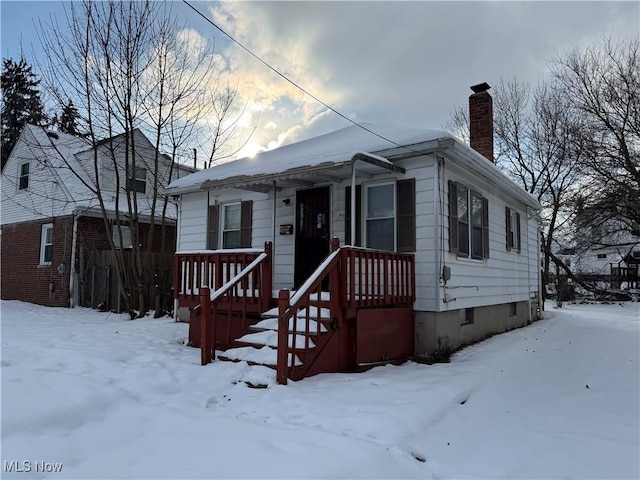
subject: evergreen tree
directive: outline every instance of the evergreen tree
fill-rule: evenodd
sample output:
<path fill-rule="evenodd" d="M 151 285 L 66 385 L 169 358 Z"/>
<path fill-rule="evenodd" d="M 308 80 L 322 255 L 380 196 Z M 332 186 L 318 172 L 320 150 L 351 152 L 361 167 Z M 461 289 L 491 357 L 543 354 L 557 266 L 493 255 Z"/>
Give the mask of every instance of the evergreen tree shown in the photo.
<path fill-rule="evenodd" d="M 60 132 L 72 135 L 79 136 L 81 135 L 78 124 L 80 117 L 79 113 L 72 100 L 68 100 L 68 102 L 64 105 L 60 116 L 56 122 Z"/>
<path fill-rule="evenodd" d="M 11 59 L 4 59 L 1 80 L 2 99 L 1 120 L 2 137 L 1 142 L 1 164 L 3 168 L 20 133 L 25 124 L 46 125 L 46 117 L 39 89 L 40 80 L 36 78 L 32 69 L 23 56 L 18 63 Z"/>

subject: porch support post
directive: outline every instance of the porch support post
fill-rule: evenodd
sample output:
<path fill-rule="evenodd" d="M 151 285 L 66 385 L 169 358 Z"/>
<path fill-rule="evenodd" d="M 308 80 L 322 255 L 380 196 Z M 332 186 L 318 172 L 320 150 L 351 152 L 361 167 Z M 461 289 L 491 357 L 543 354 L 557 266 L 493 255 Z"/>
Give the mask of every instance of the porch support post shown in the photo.
<path fill-rule="evenodd" d="M 354 159 L 352 163 L 351 191 L 351 197 L 350 201 L 351 205 L 351 217 L 350 222 L 351 238 L 351 245 L 354 246 L 356 245 L 356 185 L 356 159 Z"/>
<path fill-rule="evenodd" d="M 285 314 L 290 305 L 290 294 L 289 290 L 283 289 L 279 291 L 278 308 L 279 313 L 278 318 L 278 333 L 277 356 L 276 379 L 278 384 L 286 385 L 288 380 L 288 352 L 289 322 Z M 293 355 L 295 359 L 295 353 Z"/>
<path fill-rule="evenodd" d="M 272 245 L 275 245 L 276 231 L 276 216 L 277 200 L 276 198 L 277 194 L 276 185 L 276 180 L 273 180 L 272 183 L 273 198 L 272 209 L 272 223 L 273 227 L 272 232 Z"/>
<path fill-rule="evenodd" d="M 215 354 L 212 355 L 212 351 L 215 347 L 213 337 L 212 339 L 213 333 L 211 314 L 210 295 L 210 289 L 206 286 L 200 287 L 200 312 L 201 354 L 201 365 L 207 365 L 215 358 Z"/>

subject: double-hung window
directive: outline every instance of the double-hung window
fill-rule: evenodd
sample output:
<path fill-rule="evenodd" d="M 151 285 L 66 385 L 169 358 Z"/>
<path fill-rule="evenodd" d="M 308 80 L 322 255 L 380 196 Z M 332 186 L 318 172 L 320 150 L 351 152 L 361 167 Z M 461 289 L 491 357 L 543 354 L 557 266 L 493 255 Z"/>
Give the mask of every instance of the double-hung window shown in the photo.
<path fill-rule="evenodd" d="M 396 229 L 395 183 L 388 183 L 386 184 L 368 185 L 365 190 L 366 214 L 365 222 L 366 226 L 366 247 L 376 249 L 391 251 L 395 250 Z"/>
<path fill-rule="evenodd" d="M 207 249 L 217 250 L 222 244 L 222 248 L 247 248 L 251 247 L 252 237 L 252 201 L 244 201 L 219 204 L 209 206 L 207 232 Z"/>
<path fill-rule="evenodd" d="M 146 178 L 147 172 L 146 168 L 140 167 L 136 167 L 133 169 L 133 173 L 128 180 L 129 184 L 128 187 L 130 191 L 134 191 L 138 193 L 146 193 Z"/>
<path fill-rule="evenodd" d="M 506 226 L 506 250 L 509 251 L 516 250 L 519 254 L 521 251 L 521 237 L 520 214 L 506 206 L 505 212 Z"/>
<path fill-rule="evenodd" d="M 241 245 L 240 239 L 241 227 L 241 205 L 238 201 L 238 203 L 227 204 L 223 205 L 222 214 L 223 219 L 222 222 L 222 248 L 239 248 Z"/>
<path fill-rule="evenodd" d="M 19 172 L 19 190 L 23 190 L 28 189 L 29 185 L 30 163 L 24 163 L 20 165 Z"/>
<path fill-rule="evenodd" d="M 53 258 L 53 223 L 42 225 L 41 235 L 40 258 L 39 265 L 51 265 Z"/>
<path fill-rule="evenodd" d="M 489 257 L 489 249 L 488 200 L 480 194 L 457 182 L 449 181 L 449 249 L 452 253 L 456 253 L 458 257 L 469 257 L 482 260 Z"/>
<path fill-rule="evenodd" d="M 393 182 L 364 184 L 356 186 L 354 212 L 352 212 L 351 197 L 351 186 L 345 186 L 345 243 L 349 245 L 362 246 L 377 249 L 402 252 L 416 252 L 416 209 L 415 178 L 397 180 Z M 355 223 L 355 239 L 351 238 L 352 216 Z"/>

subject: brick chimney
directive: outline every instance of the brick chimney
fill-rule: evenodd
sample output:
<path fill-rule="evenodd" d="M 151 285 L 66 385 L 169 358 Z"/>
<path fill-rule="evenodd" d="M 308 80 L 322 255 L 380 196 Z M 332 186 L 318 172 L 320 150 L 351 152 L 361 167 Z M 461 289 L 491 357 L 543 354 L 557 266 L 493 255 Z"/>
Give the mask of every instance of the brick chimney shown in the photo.
<path fill-rule="evenodd" d="M 493 163 L 493 117 L 492 98 L 488 91 L 491 87 L 486 82 L 470 87 L 474 93 L 469 98 L 470 136 L 470 146 Z"/>

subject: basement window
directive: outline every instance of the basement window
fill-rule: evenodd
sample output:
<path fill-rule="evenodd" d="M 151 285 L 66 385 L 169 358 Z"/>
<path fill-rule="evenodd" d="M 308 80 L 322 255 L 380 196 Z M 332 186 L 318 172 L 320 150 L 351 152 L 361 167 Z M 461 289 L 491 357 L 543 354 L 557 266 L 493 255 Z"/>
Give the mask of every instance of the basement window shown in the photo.
<path fill-rule="evenodd" d="M 509 304 L 509 315 L 510 317 L 514 317 L 517 316 L 518 312 L 517 311 L 517 302 L 513 302 Z"/>
<path fill-rule="evenodd" d="M 471 308 L 467 308 L 460 310 L 461 314 L 460 325 L 464 325 L 473 324 L 474 322 L 474 309 L 472 306 Z"/>

